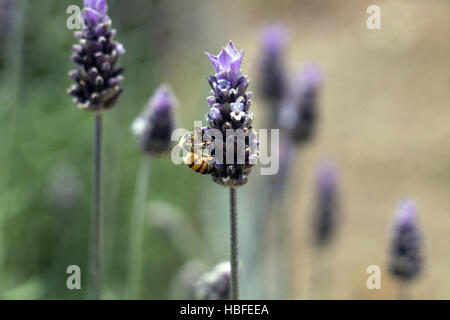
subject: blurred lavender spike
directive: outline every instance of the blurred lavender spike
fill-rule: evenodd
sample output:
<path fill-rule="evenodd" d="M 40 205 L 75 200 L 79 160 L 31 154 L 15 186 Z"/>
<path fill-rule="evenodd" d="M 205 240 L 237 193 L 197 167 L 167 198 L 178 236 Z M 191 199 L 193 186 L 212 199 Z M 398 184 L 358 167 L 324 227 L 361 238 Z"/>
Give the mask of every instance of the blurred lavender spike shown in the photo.
<path fill-rule="evenodd" d="M 118 60 L 119 56 L 125 53 L 123 45 L 113 40 L 116 31 L 111 28 L 112 21 L 107 14 L 107 7 L 106 0 L 84 0 L 84 8 L 82 13 L 83 27 L 82 31 L 76 32 L 75 37 L 79 40 L 79 44 L 73 46 L 73 51 L 72 60 L 75 65 L 75 69 L 69 72 L 69 76 L 76 82 L 68 91 L 74 97 L 74 101 L 80 109 L 98 113 L 111 108 L 115 105 L 119 97 L 123 90 L 120 85 L 123 79 L 122 74 L 124 69 L 115 67 Z"/>
<path fill-rule="evenodd" d="M 171 141 L 171 135 L 175 125 L 173 110 L 178 104 L 177 100 L 170 86 L 165 84 L 159 87 L 151 98 L 148 104 L 139 117 L 135 119 L 132 125 L 132 131 L 137 138 L 139 147 L 143 153 L 144 152 L 151 154 L 158 154 L 164 152 L 169 148 Z"/>
<path fill-rule="evenodd" d="M 398 204 L 392 228 L 390 254 L 389 269 L 392 274 L 397 277 L 404 280 L 409 280 L 417 276 L 421 271 L 423 266 L 422 249 L 422 238 L 417 219 L 417 209 L 414 203 L 410 200 L 403 200 Z"/>
<path fill-rule="evenodd" d="M 230 300 L 230 262 L 222 262 L 217 265 L 213 270 L 203 275 L 199 280 L 197 284 L 196 295 L 197 299 L 202 300 Z"/>
<path fill-rule="evenodd" d="M 271 105 L 274 109 L 278 109 L 278 104 L 285 92 L 286 80 L 286 76 L 284 66 L 284 60 L 283 56 L 284 50 L 288 41 L 288 36 L 286 27 L 280 24 L 266 26 L 262 29 L 260 42 L 261 46 L 260 75 L 260 86 L 261 92 L 266 99 L 270 100 Z M 274 114 L 279 110 L 273 110 Z M 272 120 L 277 120 L 276 116 Z"/>
<path fill-rule="evenodd" d="M 288 131 L 291 137 L 295 142 L 300 143 L 308 141 L 314 136 L 317 122 L 318 112 L 318 95 L 322 82 L 322 73 L 319 67 L 312 64 L 305 64 L 301 70 L 297 81 L 293 83 L 289 93 L 286 97 L 280 115 L 280 125 Z"/>
<path fill-rule="evenodd" d="M 224 148 L 223 163 L 219 163 L 215 162 L 215 169 L 212 173 L 212 180 L 223 186 L 235 188 L 244 184 L 247 182 L 247 177 L 256 161 L 258 140 L 256 134 L 252 128 L 253 114 L 250 110 L 252 92 L 245 93 L 249 84 L 248 76 L 242 75 L 241 66 L 244 50 L 239 51 L 235 48 L 234 44 L 230 41 L 227 46 L 223 48 L 217 56 L 206 53 L 213 67 L 216 72 L 214 76 L 210 76 L 208 80 L 212 89 L 210 95 L 206 99 L 209 106 L 210 110 L 206 116 L 210 128 L 220 130 L 224 138 L 223 144 L 226 145 L 227 129 L 232 129 L 236 130 L 241 129 L 248 138 L 245 144 L 245 158 L 242 165 L 238 163 L 233 159 L 226 159 L 226 148 Z M 233 137 L 236 151 L 237 137 Z"/>
<path fill-rule="evenodd" d="M 338 173 L 336 165 L 330 161 L 323 161 L 319 166 L 317 172 L 317 183 L 316 187 L 317 197 L 317 208 L 313 218 L 314 242 L 319 246 L 323 246 L 329 244 L 335 231 L 338 208 Z"/>

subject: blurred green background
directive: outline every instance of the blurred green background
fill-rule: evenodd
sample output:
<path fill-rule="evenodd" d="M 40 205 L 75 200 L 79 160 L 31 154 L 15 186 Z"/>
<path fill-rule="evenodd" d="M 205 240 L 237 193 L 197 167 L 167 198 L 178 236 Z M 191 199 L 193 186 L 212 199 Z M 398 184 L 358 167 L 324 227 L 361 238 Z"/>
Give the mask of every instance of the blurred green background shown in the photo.
<path fill-rule="evenodd" d="M 208 178 L 171 163 L 168 155 L 149 159 L 138 151 L 129 127 L 158 85 L 166 81 L 173 87 L 180 104 L 176 111 L 179 127 L 192 128 L 194 120 L 204 119 L 209 88 L 206 78 L 213 72 L 203 51 L 215 53 L 232 38 L 238 49 L 246 48 L 243 69 L 253 80 L 258 77 L 259 28 L 268 23 L 284 23 L 291 31 L 291 41 L 286 56 L 295 71 L 304 61 L 314 61 L 322 66 L 325 75 L 318 136 L 302 150 L 291 176 L 283 207 L 291 222 L 292 298 L 307 298 L 310 269 L 310 213 L 313 206 L 313 182 L 316 163 L 323 155 L 335 158 L 341 170 L 342 190 L 342 217 L 338 238 L 329 255 L 332 290 L 325 286 L 320 291 L 320 298 L 395 298 L 396 284 L 383 270 L 382 290 L 368 291 L 365 285 L 367 266 L 375 264 L 386 267 L 387 228 L 397 200 L 406 195 L 416 199 L 426 240 L 426 270 L 413 289 L 413 298 L 450 298 L 449 256 L 450 206 L 449 96 L 450 2 L 442 0 L 422 1 L 259 1 L 109 0 L 109 12 L 119 40 L 128 51 L 118 62 L 126 68 L 123 86 L 125 91 L 116 107 L 105 115 L 104 180 L 104 299 L 128 299 L 130 226 L 136 180 L 143 165 L 150 165 L 150 183 L 143 249 L 141 253 L 143 276 L 136 298 L 161 299 L 188 297 L 188 284 L 201 273 L 228 258 L 228 193 Z M 93 151 L 93 115 L 77 110 L 66 90 L 72 83 L 66 74 L 72 67 L 70 56 L 75 39 L 66 26 L 67 6 L 82 2 L 65 0 L 23 1 L 0 0 L 0 299 L 87 299 Z M 246 186 L 239 190 L 243 298 L 264 298 L 261 273 L 247 267 L 255 246 L 254 224 L 264 209 L 265 180 L 255 168 Z M 258 95 L 257 80 L 249 87 L 254 91 L 253 108 L 257 129 L 265 126 L 268 107 Z M 370 32 L 366 27 L 366 9 L 371 3 L 381 6 L 382 30 Z M 65 269 L 74 263 L 82 269 L 82 290 L 67 290 Z"/>

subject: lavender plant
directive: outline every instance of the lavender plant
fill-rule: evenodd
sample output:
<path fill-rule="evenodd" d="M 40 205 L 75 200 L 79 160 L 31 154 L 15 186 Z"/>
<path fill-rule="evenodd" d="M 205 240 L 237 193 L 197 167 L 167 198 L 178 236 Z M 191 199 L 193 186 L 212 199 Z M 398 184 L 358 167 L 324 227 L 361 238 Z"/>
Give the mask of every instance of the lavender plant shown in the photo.
<path fill-rule="evenodd" d="M 159 155 L 170 148 L 171 140 L 171 134 L 175 127 L 174 110 L 178 103 L 176 98 L 170 86 L 164 84 L 157 89 L 140 115 L 134 121 L 132 125 L 132 131 L 136 137 L 137 143 L 140 150 L 145 154 L 151 156 Z M 146 205 L 150 176 L 150 164 L 147 157 L 143 158 L 136 178 L 135 195 L 130 226 L 129 261 L 129 282 L 128 295 L 132 298 L 138 297 L 142 273 L 142 256 L 144 232 Z"/>
<path fill-rule="evenodd" d="M 119 56 L 125 52 L 124 47 L 113 39 L 116 33 L 111 27 L 112 22 L 107 13 L 107 5 L 106 0 L 84 0 L 84 8 L 82 14 L 83 27 L 81 31 L 75 32 L 75 37 L 79 40 L 79 44 L 74 45 L 72 59 L 75 65 L 75 69 L 69 72 L 69 76 L 76 82 L 68 91 L 74 97 L 74 101 L 80 109 L 95 113 L 95 142 L 94 151 L 95 155 L 94 166 L 94 212 L 92 258 L 92 269 L 94 288 L 94 298 L 100 298 L 102 289 L 101 245 L 102 219 L 101 179 L 102 175 L 101 168 L 102 146 L 102 112 L 111 109 L 117 102 L 119 97 L 123 90 L 121 85 L 123 69 L 116 66 Z"/>
<path fill-rule="evenodd" d="M 228 45 L 216 56 L 206 53 L 216 72 L 215 76 L 210 76 L 208 80 L 212 90 L 207 99 L 210 109 L 206 117 L 209 124 L 208 128 L 220 130 L 223 138 L 222 144 L 224 147 L 222 157 L 223 161 L 214 161 L 215 169 L 212 175 L 213 181 L 223 186 L 232 188 L 232 194 L 234 189 L 247 183 L 247 177 L 256 161 L 258 140 L 256 134 L 252 128 L 253 117 L 253 113 L 249 111 L 251 103 L 252 92 L 245 93 L 249 84 L 249 80 L 248 76 L 242 75 L 241 66 L 244 51 L 237 52 L 231 40 Z M 238 158 L 240 150 L 239 142 L 244 142 L 245 159 L 241 164 Z M 227 150 L 235 150 L 232 155 L 228 157 Z M 239 141 L 243 137 L 239 135 L 241 132 L 245 135 L 245 141 Z M 213 153 L 213 157 L 220 156 Z"/>
<path fill-rule="evenodd" d="M 212 89 L 210 95 L 206 99 L 210 109 L 206 116 L 209 126 L 201 130 L 205 142 L 212 146 L 210 153 L 206 159 L 190 153 L 189 158 L 205 161 L 213 161 L 210 167 L 206 172 L 202 163 L 195 166 L 195 171 L 200 171 L 211 174 L 212 180 L 222 186 L 230 188 L 230 245 L 231 267 L 231 299 L 239 299 L 238 256 L 238 229 L 237 220 L 236 189 L 246 183 L 252 167 L 256 162 L 258 140 L 256 134 L 252 128 L 253 114 L 250 109 L 252 93 L 246 91 L 249 84 L 249 77 L 242 74 L 241 67 L 244 52 L 236 50 L 231 40 L 217 56 L 206 53 L 215 70 L 215 75 L 209 77 L 208 81 Z M 209 135 L 208 131 L 220 132 L 219 137 Z M 189 167 L 194 168 L 194 161 L 188 161 Z"/>
<path fill-rule="evenodd" d="M 79 108 L 83 110 L 93 112 L 98 116 L 103 111 L 111 109 L 116 103 L 123 90 L 120 84 L 123 79 L 122 75 L 124 68 L 116 68 L 116 64 L 120 55 L 125 53 L 123 45 L 113 40 L 116 33 L 115 29 L 111 28 L 112 22 L 110 18 L 107 14 L 107 5 L 106 0 L 84 0 L 84 9 L 82 14 L 83 26 L 82 31 L 75 32 L 75 37 L 79 40 L 79 44 L 74 45 L 72 59 L 76 69 L 69 72 L 69 75 L 75 82 L 74 86 L 69 89 L 69 93 L 75 97 L 73 102 L 77 103 Z"/>
<path fill-rule="evenodd" d="M 390 273 L 401 281 L 399 298 L 405 298 L 407 295 L 405 288 L 407 283 L 418 276 L 422 270 L 423 266 L 422 245 L 422 236 L 417 219 L 417 209 L 414 203 L 409 200 L 402 200 L 398 205 L 391 232 L 389 260 L 389 269 Z"/>

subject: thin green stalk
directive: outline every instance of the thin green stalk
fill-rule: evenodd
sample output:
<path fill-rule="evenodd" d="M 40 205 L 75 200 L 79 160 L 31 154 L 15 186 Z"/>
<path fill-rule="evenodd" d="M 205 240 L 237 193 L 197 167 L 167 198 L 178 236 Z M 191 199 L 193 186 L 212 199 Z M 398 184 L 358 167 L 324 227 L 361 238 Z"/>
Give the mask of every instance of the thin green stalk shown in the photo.
<path fill-rule="evenodd" d="M 103 119 L 101 114 L 97 114 L 95 117 L 95 132 L 94 155 L 95 153 L 94 162 L 94 193 L 93 232 L 91 266 L 94 287 L 93 294 L 93 299 L 100 299 L 102 292 L 102 216 L 102 141 Z"/>
<path fill-rule="evenodd" d="M 13 4 L 11 11 L 11 24 L 10 29 L 5 34 L 5 42 L 4 67 L 0 74 L 3 79 L 9 79 L 1 82 L 0 89 L 0 119 L 1 123 L 0 136 L 0 144 L 2 147 L 0 151 L 0 162 L 3 166 L 0 170 L 0 201 L 4 201 L 2 208 L 3 212 L 0 218 L 1 231 L 3 231 L 3 222 L 17 211 L 12 190 L 15 186 L 15 180 L 13 174 L 17 169 L 15 160 L 16 150 L 16 146 L 21 144 L 17 142 L 17 134 L 19 127 L 19 110 L 22 103 L 21 92 L 24 88 L 23 77 L 23 54 L 25 45 L 24 39 L 25 20 L 27 16 L 27 2 L 18 2 Z M 0 232 L 0 255 L 2 255 L 5 249 L 3 240 L 4 234 Z M 0 288 L 1 292 L 6 287 L 2 277 Z M 3 267 L 3 261 L 0 266 Z"/>
<path fill-rule="evenodd" d="M 142 278 L 142 259 L 144 238 L 145 222 L 145 214 L 147 206 L 147 198 L 150 173 L 150 163 L 147 157 L 142 157 L 141 164 L 136 178 L 135 195 L 133 202 L 133 207 L 130 225 L 129 259 L 129 268 L 128 273 L 129 285 L 127 294 L 129 299 L 135 299 L 139 298 L 141 280 Z"/>
<path fill-rule="evenodd" d="M 307 299 L 333 299 L 334 290 L 333 289 L 334 275 L 333 270 L 334 252 L 331 242 L 328 246 L 320 247 L 315 244 L 312 244 L 310 249 L 309 278 L 309 286 L 307 289 Z"/>
<path fill-rule="evenodd" d="M 237 216 L 236 195 L 236 191 L 234 188 L 230 188 L 230 251 L 231 275 L 231 300 L 239 300 L 239 266 L 238 243 L 238 225 Z"/>

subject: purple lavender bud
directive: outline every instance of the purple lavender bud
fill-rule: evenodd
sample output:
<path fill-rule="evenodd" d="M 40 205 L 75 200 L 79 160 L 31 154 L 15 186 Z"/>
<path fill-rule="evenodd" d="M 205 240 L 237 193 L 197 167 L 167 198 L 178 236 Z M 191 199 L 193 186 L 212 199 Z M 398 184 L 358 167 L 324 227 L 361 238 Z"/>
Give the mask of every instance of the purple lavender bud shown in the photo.
<path fill-rule="evenodd" d="M 74 97 L 74 101 L 80 109 L 98 113 L 112 108 L 116 103 L 123 90 L 120 85 L 122 78 L 123 69 L 114 67 L 120 55 L 125 53 L 123 45 L 113 40 L 115 34 L 115 30 L 111 28 L 111 21 L 107 13 L 107 7 L 106 0 L 84 0 L 84 9 L 82 13 L 83 27 L 82 32 L 76 32 L 76 36 L 79 40 L 79 45 L 74 46 L 73 51 L 72 59 L 75 64 L 76 69 L 71 71 L 68 75 L 77 82 L 67 91 Z"/>
<path fill-rule="evenodd" d="M 314 136 L 317 122 L 318 107 L 317 105 L 318 95 L 322 80 L 321 72 L 318 67 L 307 63 L 301 70 L 298 83 L 294 83 L 292 88 L 290 94 L 286 96 L 286 100 L 283 104 L 283 108 L 280 115 L 280 125 L 289 132 L 293 140 L 299 143 L 305 142 L 309 140 Z"/>
<path fill-rule="evenodd" d="M 417 276 L 422 269 L 423 264 L 422 251 L 422 238 L 420 230 L 418 226 L 417 217 L 417 210 L 415 204 L 409 200 L 404 200 L 399 203 L 393 224 L 391 239 L 389 270 L 395 276 L 404 280 L 409 280 Z"/>
<path fill-rule="evenodd" d="M 139 117 L 133 122 L 132 129 L 137 138 L 139 148 L 144 152 L 152 154 L 158 154 L 167 150 L 171 143 L 171 136 L 175 126 L 173 110 L 177 104 L 177 101 L 171 89 L 168 85 L 161 85 L 155 92 L 148 104 Z"/>
<path fill-rule="evenodd" d="M 216 56 L 206 53 L 216 72 L 217 81 L 218 80 L 224 79 L 230 82 L 230 86 L 235 87 L 239 78 L 241 77 L 241 71 L 240 67 L 242 62 L 242 60 L 244 53 L 244 49 L 238 52 L 231 41 L 230 41 L 227 46 L 222 49 L 220 53 Z"/>
<path fill-rule="evenodd" d="M 260 64 L 260 85 L 261 91 L 265 98 L 271 100 L 271 106 L 276 109 L 278 103 L 284 95 L 286 84 L 283 53 L 287 43 L 287 30 L 283 25 L 277 24 L 264 27 L 261 33 L 261 51 L 262 49 Z M 275 114 L 277 110 L 272 110 Z"/>
<path fill-rule="evenodd" d="M 207 116 L 207 120 L 213 122 L 218 122 L 223 121 L 223 118 L 221 113 L 219 109 L 215 107 L 212 107 L 210 110 L 210 111 Z"/>
<path fill-rule="evenodd" d="M 224 79 L 221 79 L 217 81 L 217 86 L 221 91 L 225 92 L 229 90 L 230 88 L 230 82 L 228 80 Z"/>
<path fill-rule="evenodd" d="M 222 262 L 215 267 L 212 271 L 203 275 L 198 281 L 196 293 L 197 299 L 202 300 L 230 300 L 230 262 Z"/>
<path fill-rule="evenodd" d="M 239 163 L 235 153 L 235 158 L 231 159 L 226 159 L 226 148 L 224 148 L 222 160 L 226 163 L 219 163 L 215 162 L 215 170 L 211 173 L 213 181 L 223 186 L 236 187 L 243 185 L 247 182 L 247 176 L 250 172 L 253 165 L 253 160 L 257 155 L 257 136 L 252 128 L 253 114 L 248 111 L 251 104 L 250 98 L 252 93 L 245 93 L 249 82 L 248 77 L 243 75 L 240 68 L 243 56 L 243 50 L 238 52 L 231 41 L 217 56 L 206 53 L 216 72 L 215 76 L 211 76 L 208 80 L 212 89 L 211 95 L 206 99 L 211 108 L 207 116 L 209 124 L 209 128 L 221 130 L 223 138 L 223 145 L 228 146 L 233 145 L 236 151 L 238 145 L 237 136 L 232 136 L 226 141 L 227 129 L 241 130 L 249 138 L 245 140 L 245 158 L 243 162 Z M 214 152 L 210 155 L 214 158 Z"/>
<path fill-rule="evenodd" d="M 338 181 L 337 168 L 335 164 L 331 162 L 322 162 L 317 171 L 317 183 L 316 187 L 317 197 L 317 206 L 316 211 L 313 217 L 313 226 L 315 243 L 320 246 L 327 245 L 330 241 L 335 231 L 337 211 L 338 211 Z"/>

